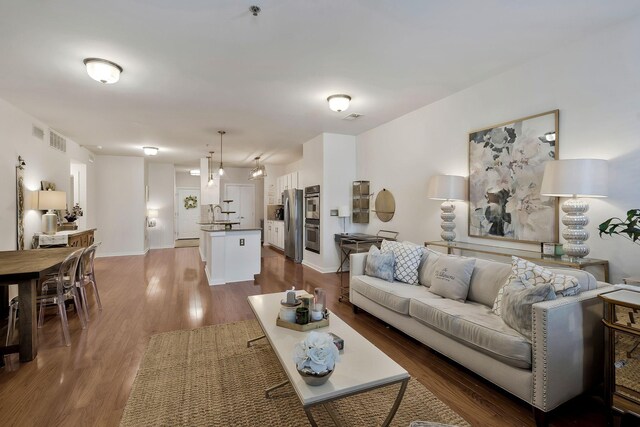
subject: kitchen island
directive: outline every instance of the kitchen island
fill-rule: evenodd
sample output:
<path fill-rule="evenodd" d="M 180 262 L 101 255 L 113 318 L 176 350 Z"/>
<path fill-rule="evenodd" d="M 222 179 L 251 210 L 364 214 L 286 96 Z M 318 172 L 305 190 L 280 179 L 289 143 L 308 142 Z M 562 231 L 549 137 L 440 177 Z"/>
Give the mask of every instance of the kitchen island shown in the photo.
<path fill-rule="evenodd" d="M 205 264 L 205 271 L 209 285 L 219 285 L 243 281 L 253 281 L 255 275 L 260 273 L 261 243 L 261 232 L 260 228 L 228 229 L 221 225 L 201 226 L 200 251 L 201 257 Z"/>

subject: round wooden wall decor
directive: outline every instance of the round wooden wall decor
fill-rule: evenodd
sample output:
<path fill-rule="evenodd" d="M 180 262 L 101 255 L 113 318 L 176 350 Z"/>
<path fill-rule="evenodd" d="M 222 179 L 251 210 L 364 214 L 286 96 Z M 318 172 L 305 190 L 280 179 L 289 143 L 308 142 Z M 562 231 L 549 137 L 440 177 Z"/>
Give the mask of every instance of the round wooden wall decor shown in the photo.
<path fill-rule="evenodd" d="M 376 195 L 375 204 L 375 212 L 378 218 L 383 222 L 387 222 L 391 220 L 394 216 L 396 207 L 394 198 L 391 192 L 385 189 L 384 189 Z"/>
<path fill-rule="evenodd" d="M 186 196 L 184 200 L 184 205 L 185 209 L 192 209 L 197 207 L 197 196 Z"/>

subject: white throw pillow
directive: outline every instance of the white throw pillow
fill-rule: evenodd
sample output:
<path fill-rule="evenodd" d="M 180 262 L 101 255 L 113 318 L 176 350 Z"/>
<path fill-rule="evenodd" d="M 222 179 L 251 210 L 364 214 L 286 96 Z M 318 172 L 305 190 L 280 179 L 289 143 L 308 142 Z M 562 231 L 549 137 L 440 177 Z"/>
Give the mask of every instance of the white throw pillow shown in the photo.
<path fill-rule="evenodd" d="M 434 275 L 431 280 L 430 292 L 443 297 L 463 302 L 465 301 L 469 290 L 470 281 L 473 271 L 475 263 L 475 258 L 463 258 L 448 256 L 442 256 L 435 262 L 434 271 Z"/>
<path fill-rule="evenodd" d="M 496 315 L 501 315 L 501 308 L 504 291 L 504 287 L 514 283 L 519 282 L 526 286 L 534 286 L 537 284 L 552 283 L 557 295 L 568 296 L 578 294 L 580 289 L 577 279 L 575 277 L 556 274 L 547 269 L 532 262 L 513 256 L 512 257 L 512 272 L 505 284 L 499 291 L 494 303 L 492 310 Z"/>
<path fill-rule="evenodd" d="M 418 269 L 424 253 L 424 247 L 409 243 L 384 240 L 381 246 L 381 253 L 394 252 L 395 258 L 394 279 L 408 284 L 419 285 L 418 278 Z"/>

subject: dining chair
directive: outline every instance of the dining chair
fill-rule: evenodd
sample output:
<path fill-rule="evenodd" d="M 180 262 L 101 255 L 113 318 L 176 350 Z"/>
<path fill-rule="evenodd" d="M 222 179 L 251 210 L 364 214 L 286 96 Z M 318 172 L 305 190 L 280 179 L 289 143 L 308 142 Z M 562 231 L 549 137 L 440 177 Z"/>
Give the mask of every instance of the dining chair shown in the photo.
<path fill-rule="evenodd" d="M 44 310 L 46 306 L 56 305 L 61 319 L 61 324 L 66 346 L 71 346 L 65 302 L 72 299 L 77 312 L 83 329 L 86 329 L 86 319 L 77 288 L 77 271 L 80 259 L 85 249 L 78 249 L 66 257 L 55 276 L 51 277 L 43 282 L 41 294 L 36 297 L 36 301 L 39 306 L 39 311 L 38 328 L 42 327 L 44 319 Z"/>
<path fill-rule="evenodd" d="M 97 248 L 102 243 L 98 242 L 93 244 L 84 250 L 79 263 L 78 272 L 78 278 L 77 285 L 82 301 L 87 322 L 89 321 L 89 307 L 86 294 L 86 287 L 92 286 L 98 308 L 100 310 L 102 310 L 102 306 L 96 282 L 94 266 L 94 261 Z"/>

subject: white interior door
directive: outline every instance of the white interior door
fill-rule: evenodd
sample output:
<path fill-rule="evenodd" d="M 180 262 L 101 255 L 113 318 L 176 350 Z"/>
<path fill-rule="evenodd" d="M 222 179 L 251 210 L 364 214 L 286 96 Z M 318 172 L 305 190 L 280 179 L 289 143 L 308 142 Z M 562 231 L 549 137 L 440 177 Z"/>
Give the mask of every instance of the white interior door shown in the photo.
<path fill-rule="evenodd" d="M 255 228 L 255 187 L 250 184 L 226 184 L 225 189 L 225 200 L 234 200 L 229 206 L 229 210 L 236 213 L 230 215 L 229 218 L 234 221 L 240 222 L 240 228 Z"/>
<path fill-rule="evenodd" d="M 200 226 L 196 223 L 200 221 L 200 190 L 197 188 L 177 188 L 177 203 L 176 201 L 178 219 L 177 220 L 177 239 L 184 239 L 199 238 L 199 230 Z M 185 206 L 185 199 L 190 196 L 198 198 L 196 207 L 187 209 Z"/>

